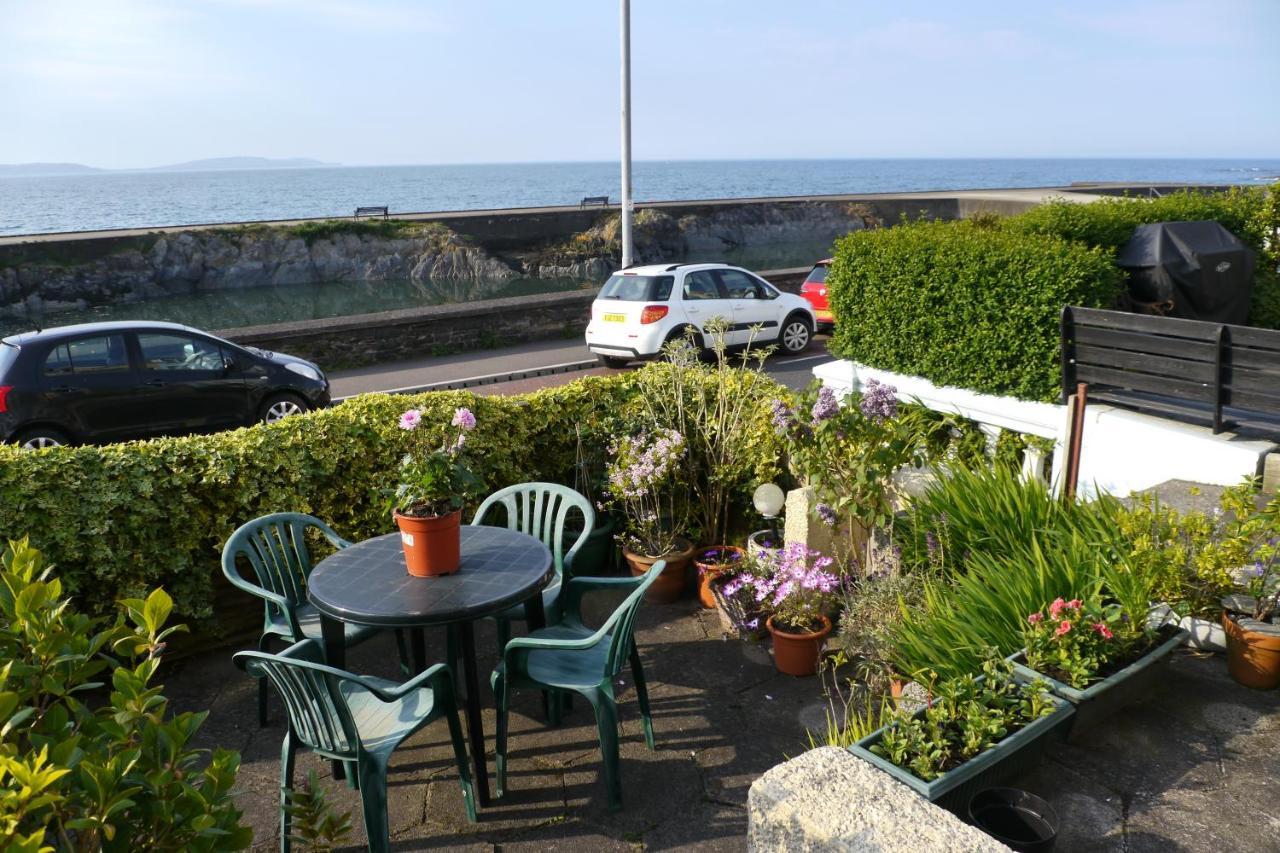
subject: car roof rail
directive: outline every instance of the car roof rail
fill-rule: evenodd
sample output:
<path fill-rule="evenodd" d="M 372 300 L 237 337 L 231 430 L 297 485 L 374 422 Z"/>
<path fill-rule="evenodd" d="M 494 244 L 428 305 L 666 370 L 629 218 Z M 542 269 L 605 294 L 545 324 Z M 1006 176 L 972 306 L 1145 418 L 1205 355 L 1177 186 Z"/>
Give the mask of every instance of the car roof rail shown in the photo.
<path fill-rule="evenodd" d="M 670 265 L 671 266 L 666 267 L 665 271 L 668 272 L 674 271 L 682 267 L 687 266 L 692 266 L 698 264 L 694 262 L 683 262 Z"/>

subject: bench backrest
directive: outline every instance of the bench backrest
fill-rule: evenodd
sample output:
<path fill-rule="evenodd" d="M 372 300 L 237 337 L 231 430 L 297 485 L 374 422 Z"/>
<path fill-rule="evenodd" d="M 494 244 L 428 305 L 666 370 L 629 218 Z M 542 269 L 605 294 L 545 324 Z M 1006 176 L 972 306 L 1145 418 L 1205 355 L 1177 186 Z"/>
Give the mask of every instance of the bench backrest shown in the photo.
<path fill-rule="evenodd" d="M 1280 438 L 1280 331 L 1209 322 L 1073 307 L 1062 310 L 1062 399 L 1075 392 L 1077 383 L 1086 382 L 1090 399 L 1192 423 L 1211 425 L 1216 433 L 1232 428 Z"/>
<path fill-rule="evenodd" d="M 389 214 L 389 208 L 386 206 L 362 206 L 355 209 L 354 216 L 358 217 L 364 215 L 380 215 L 386 218 Z"/>
<path fill-rule="evenodd" d="M 609 196 L 589 196 L 582 199 L 580 206 L 596 205 L 607 206 L 609 203 Z"/>

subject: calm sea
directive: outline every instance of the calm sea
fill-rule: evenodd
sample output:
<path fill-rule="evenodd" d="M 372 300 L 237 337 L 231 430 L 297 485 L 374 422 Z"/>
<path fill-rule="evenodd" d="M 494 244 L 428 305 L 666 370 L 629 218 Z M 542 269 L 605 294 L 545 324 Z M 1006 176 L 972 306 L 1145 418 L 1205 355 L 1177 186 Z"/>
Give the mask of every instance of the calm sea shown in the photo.
<path fill-rule="evenodd" d="M 584 196 L 619 196 L 618 166 L 613 163 L 544 163 L 524 164 L 363 167 L 175 173 L 125 172 L 77 176 L 0 178 L 0 235 L 348 215 L 359 205 L 388 205 L 393 213 L 575 204 Z M 817 194 L 1059 186 L 1079 181 L 1258 183 L 1280 179 L 1280 159 L 1229 160 L 1057 159 L 889 159 L 875 160 L 665 161 L 637 162 L 634 168 L 635 195 L 641 201 Z"/>

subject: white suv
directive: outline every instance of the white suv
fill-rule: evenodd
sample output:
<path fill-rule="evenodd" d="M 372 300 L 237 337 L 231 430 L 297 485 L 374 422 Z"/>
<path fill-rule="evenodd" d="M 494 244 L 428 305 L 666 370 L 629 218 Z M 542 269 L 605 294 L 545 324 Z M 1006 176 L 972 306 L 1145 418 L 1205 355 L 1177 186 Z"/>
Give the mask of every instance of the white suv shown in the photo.
<path fill-rule="evenodd" d="M 668 342 L 682 337 L 691 326 L 701 332 L 712 318 L 722 318 L 729 324 L 725 343 L 732 347 L 750 343 L 777 344 L 784 353 L 795 354 L 806 349 L 817 322 L 809 303 L 800 296 L 783 293 L 751 272 L 722 264 L 664 264 L 630 268 L 613 274 L 596 297 L 586 335 L 586 346 L 608 367 L 622 367 L 631 360 L 654 358 Z M 703 333 L 702 346 L 707 347 L 712 342 Z"/>

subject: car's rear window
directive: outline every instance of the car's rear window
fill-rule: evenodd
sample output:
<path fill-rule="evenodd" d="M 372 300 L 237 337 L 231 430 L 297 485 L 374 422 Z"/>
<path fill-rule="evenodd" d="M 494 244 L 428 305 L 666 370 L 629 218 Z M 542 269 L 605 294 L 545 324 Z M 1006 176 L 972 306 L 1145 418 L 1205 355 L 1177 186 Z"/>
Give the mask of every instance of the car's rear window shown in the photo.
<path fill-rule="evenodd" d="M 808 283 L 823 283 L 827 280 L 828 267 L 825 265 L 818 265 L 813 268 L 805 280 Z"/>
<path fill-rule="evenodd" d="M 675 277 L 669 275 L 651 276 L 615 274 L 603 286 L 599 298 L 626 301 L 664 301 L 670 298 Z"/>
<path fill-rule="evenodd" d="M 0 341 L 0 380 L 3 380 L 10 368 L 16 361 L 20 350 L 17 346 L 4 341 Z"/>

